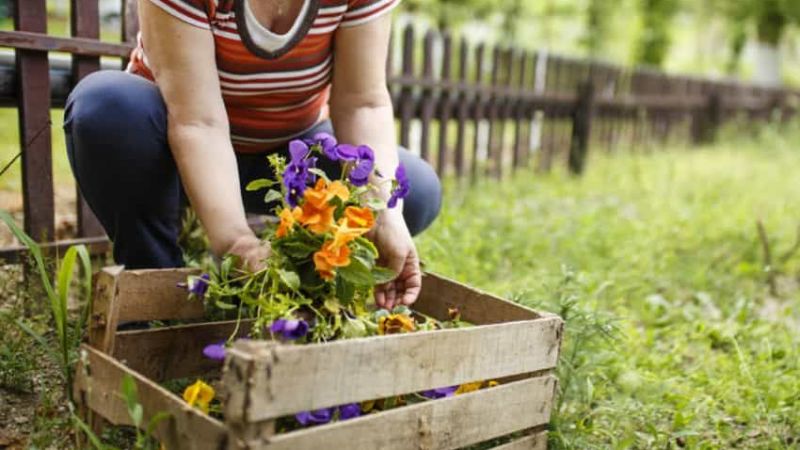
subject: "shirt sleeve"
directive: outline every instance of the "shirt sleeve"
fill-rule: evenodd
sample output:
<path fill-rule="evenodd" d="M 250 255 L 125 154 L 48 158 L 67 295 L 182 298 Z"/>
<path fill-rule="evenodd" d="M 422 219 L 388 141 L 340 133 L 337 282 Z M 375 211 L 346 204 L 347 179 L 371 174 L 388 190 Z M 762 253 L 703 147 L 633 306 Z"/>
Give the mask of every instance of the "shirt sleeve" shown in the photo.
<path fill-rule="evenodd" d="M 400 2 L 400 0 L 348 0 L 348 8 L 343 17 L 340 27 L 350 27 L 360 25 L 371 21 L 388 13 L 396 7 Z"/>
<path fill-rule="evenodd" d="M 202 29 L 210 29 L 210 23 L 204 0 L 148 0 L 154 5 L 161 9 L 170 15 L 184 22 Z"/>

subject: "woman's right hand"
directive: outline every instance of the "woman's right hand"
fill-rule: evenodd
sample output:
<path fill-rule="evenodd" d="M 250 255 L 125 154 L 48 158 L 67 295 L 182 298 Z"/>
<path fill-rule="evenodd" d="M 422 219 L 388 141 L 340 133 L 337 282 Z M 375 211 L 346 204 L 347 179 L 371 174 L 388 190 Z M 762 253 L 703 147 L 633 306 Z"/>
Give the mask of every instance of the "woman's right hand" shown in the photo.
<path fill-rule="evenodd" d="M 267 263 L 267 260 L 271 253 L 271 249 L 268 242 L 263 241 L 251 233 L 242 236 L 235 240 L 226 253 L 239 257 L 240 268 L 252 272 L 256 272 L 265 268 Z"/>

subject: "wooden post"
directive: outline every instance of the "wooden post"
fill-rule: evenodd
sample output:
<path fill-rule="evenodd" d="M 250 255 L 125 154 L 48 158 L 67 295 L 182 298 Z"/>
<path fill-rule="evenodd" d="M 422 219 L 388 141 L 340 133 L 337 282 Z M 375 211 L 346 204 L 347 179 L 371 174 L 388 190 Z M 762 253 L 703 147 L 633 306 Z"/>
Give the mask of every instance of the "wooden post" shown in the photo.
<path fill-rule="evenodd" d="M 582 173 L 585 167 L 585 161 L 588 150 L 594 104 L 594 87 L 590 80 L 579 85 L 577 102 L 573 114 L 573 129 L 570 149 L 568 161 L 568 167 L 571 173 L 578 175 Z"/>
<path fill-rule="evenodd" d="M 451 118 L 454 94 L 452 89 L 452 85 L 449 85 L 440 91 L 439 114 L 439 134 L 438 151 L 436 169 L 439 176 L 443 177 L 446 173 L 448 158 L 448 126 Z M 443 32 L 443 39 L 442 66 L 441 79 L 443 83 L 450 83 L 452 74 L 451 66 L 452 58 L 452 39 L 449 33 Z"/>
<path fill-rule="evenodd" d="M 50 92 L 50 85 L 48 55 L 46 51 L 16 49 L 17 90 L 19 97 L 19 119 L 24 215 L 24 229 L 34 240 L 47 242 L 54 238 L 54 202 L 51 147 Z M 47 24 L 45 0 L 14 0 L 14 30 L 47 33 Z"/>
<path fill-rule="evenodd" d="M 421 97 L 422 108 L 421 109 L 421 131 L 420 154 L 421 158 L 429 163 L 433 163 L 430 153 L 430 135 L 431 123 L 434 115 L 435 101 L 433 86 L 435 82 L 433 71 L 433 58 L 435 34 L 433 30 L 428 30 L 424 36 L 423 45 L 423 80 L 427 83 L 422 90 Z"/>
<path fill-rule="evenodd" d="M 99 39 L 99 12 L 97 0 L 71 0 L 71 33 L 73 37 Z M 104 232 L 99 222 L 76 187 L 78 227 L 78 236 L 83 237 L 103 236 Z M 72 70 L 73 80 L 75 84 L 84 77 L 91 73 L 100 69 L 100 58 L 95 56 L 86 56 L 72 55 Z"/>
<path fill-rule="evenodd" d="M 722 102 L 720 93 L 714 89 L 708 94 L 706 105 L 703 109 L 696 111 L 692 126 L 693 143 L 698 144 L 707 144 L 713 142 L 716 138 L 718 129 L 722 122 Z"/>
<path fill-rule="evenodd" d="M 400 92 L 400 145 L 407 149 L 410 148 L 410 126 L 414 108 L 413 89 L 405 83 Z M 402 48 L 402 75 L 404 80 L 409 81 L 414 73 L 414 33 L 413 24 L 406 25 L 403 35 Z"/>
<path fill-rule="evenodd" d="M 468 90 L 465 88 L 468 77 L 468 69 L 469 47 L 466 39 L 462 37 L 460 45 L 458 62 L 459 66 L 459 87 L 457 112 L 457 132 L 455 158 L 454 164 L 456 177 L 462 179 L 464 171 L 466 146 L 466 128 L 469 106 Z"/>
<path fill-rule="evenodd" d="M 478 173 L 478 163 L 479 151 L 481 144 L 480 126 L 484 116 L 485 102 L 489 99 L 484 92 L 485 87 L 483 74 L 484 68 L 484 61 L 485 45 L 481 43 L 475 48 L 475 69 L 476 73 L 475 86 L 476 85 L 473 111 L 474 117 L 475 131 L 473 140 L 474 144 L 471 165 L 470 179 L 473 182 L 477 181 Z"/>

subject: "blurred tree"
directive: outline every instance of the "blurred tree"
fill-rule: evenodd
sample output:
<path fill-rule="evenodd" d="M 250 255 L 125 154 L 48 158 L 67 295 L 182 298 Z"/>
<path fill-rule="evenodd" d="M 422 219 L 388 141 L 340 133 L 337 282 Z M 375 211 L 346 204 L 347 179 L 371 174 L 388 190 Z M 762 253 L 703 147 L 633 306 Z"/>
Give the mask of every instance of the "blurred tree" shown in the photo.
<path fill-rule="evenodd" d="M 742 51 L 747 40 L 748 29 L 755 28 L 756 46 L 756 70 L 755 77 L 756 81 L 773 86 L 781 84 L 779 47 L 788 27 L 793 23 L 800 24 L 800 0 L 738 0 L 734 2 L 727 0 L 716 0 L 716 5 L 725 15 L 729 21 L 731 58 L 728 64 L 729 73 L 734 72 L 737 68 Z"/>
<path fill-rule="evenodd" d="M 612 16 L 619 2 L 614 0 L 588 0 L 585 12 L 585 28 L 580 43 L 590 57 L 596 57 L 602 52 L 604 43 L 608 40 Z"/>
<path fill-rule="evenodd" d="M 639 0 L 639 6 L 640 14 L 642 18 L 643 28 L 636 48 L 635 63 L 658 67 L 662 65 L 668 53 L 671 43 L 670 32 L 673 19 L 680 6 L 677 0 Z"/>

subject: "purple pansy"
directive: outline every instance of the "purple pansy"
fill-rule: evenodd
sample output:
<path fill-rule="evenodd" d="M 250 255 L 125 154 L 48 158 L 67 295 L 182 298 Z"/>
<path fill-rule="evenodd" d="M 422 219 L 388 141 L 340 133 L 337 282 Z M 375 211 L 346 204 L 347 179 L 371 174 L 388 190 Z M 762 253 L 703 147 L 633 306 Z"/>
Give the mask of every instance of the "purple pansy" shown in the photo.
<path fill-rule="evenodd" d="M 179 283 L 178 287 L 186 288 L 190 294 L 192 294 L 200 298 L 204 297 L 208 289 L 210 277 L 208 273 L 205 273 L 198 277 L 196 276 L 190 276 L 187 281 L 187 283 Z"/>
<path fill-rule="evenodd" d="M 388 201 L 387 205 L 390 209 L 396 207 L 398 201 L 406 197 L 410 190 L 410 183 L 406 175 L 404 166 L 401 162 L 398 166 L 395 173 L 395 186 L 391 193 L 390 199 Z"/>
<path fill-rule="evenodd" d="M 307 334 L 309 330 L 309 325 L 305 320 L 299 319 L 285 319 L 281 318 L 276 320 L 271 324 L 270 329 L 271 333 L 281 334 L 285 339 L 294 340 L 301 338 Z"/>
<path fill-rule="evenodd" d="M 324 424 L 331 421 L 333 414 L 333 408 L 324 408 L 319 410 L 299 412 L 295 416 L 296 420 L 303 426 Z"/>
<path fill-rule="evenodd" d="M 286 201 L 291 207 L 297 206 L 297 201 L 303 194 L 309 182 L 313 183 L 316 177 L 308 170 L 315 167 L 317 159 L 316 157 L 309 157 L 310 150 L 307 144 L 301 140 L 294 140 L 289 143 L 289 148 L 291 160 L 284 170 L 283 177 L 283 183 L 287 190 Z"/>
<path fill-rule="evenodd" d="M 374 168 L 374 152 L 367 146 L 358 146 L 356 149 L 356 158 L 351 160 L 354 164 L 353 168 L 350 170 L 349 177 L 350 182 L 355 186 L 363 186 L 368 183 L 368 179 Z"/>
<path fill-rule="evenodd" d="M 334 161 L 338 161 L 340 159 L 336 150 L 337 146 L 337 141 L 334 136 L 324 132 L 321 132 L 314 135 L 312 139 L 305 141 L 310 145 L 319 145 L 322 152 L 325 156 Z"/>
<path fill-rule="evenodd" d="M 454 386 L 451 386 L 439 388 L 431 389 L 432 390 L 423 391 L 421 394 L 426 397 L 432 399 L 436 399 L 440 398 L 449 397 L 453 395 L 458 388 L 458 385 Z"/>
<path fill-rule="evenodd" d="M 213 360 L 220 361 L 224 361 L 226 352 L 225 341 L 220 342 L 208 345 L 203 349 L 203 355 L 208 358 Z"/>
<path fill-rule="evenodd" d="M 346 420 L 361 416 L 361 406 L 357 403 L 349 403 L 338 407 L 340 420 Z"/>

